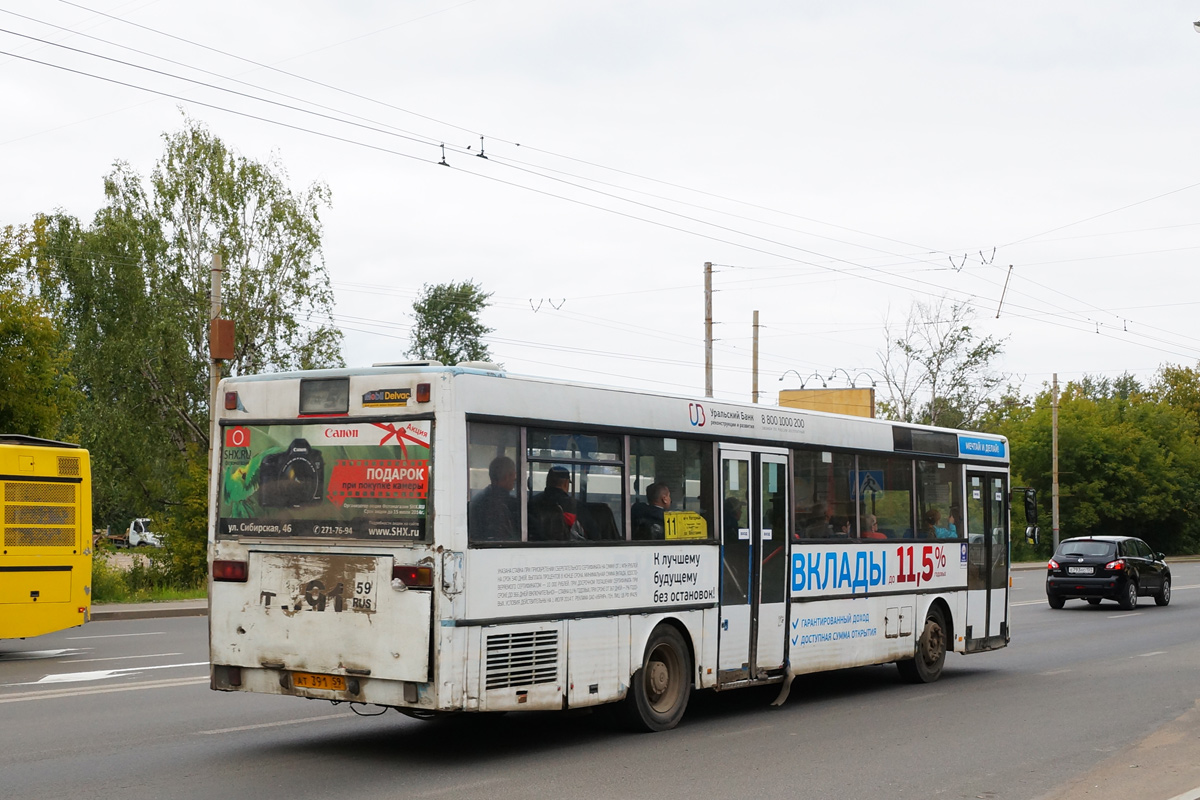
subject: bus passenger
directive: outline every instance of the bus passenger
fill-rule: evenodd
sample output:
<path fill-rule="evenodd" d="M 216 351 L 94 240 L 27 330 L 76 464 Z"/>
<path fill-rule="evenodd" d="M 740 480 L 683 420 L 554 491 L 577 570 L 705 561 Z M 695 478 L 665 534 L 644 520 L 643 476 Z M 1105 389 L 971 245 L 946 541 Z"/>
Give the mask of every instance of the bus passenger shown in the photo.
<path fill-rule="evenodd" d="M 832 536 L 836 538 L 849 538 L 852 525 L 850 518 L 846 517 L 838 516 L 831 519 Z"/>
<path fill-rule="evenodd" d="M 655 482 L 648 486 L 646 492 L 646 502 L 638 502 L 631 508 L 631 520 L 633 528 L 632 538 L 638 540 L 665 539 L 665 511 L 669 509 L 671 504 L 670 487 L 665 483 Z"/>
<path fill-rule="evenodd" d="M 879 531 L 877 517 L 871 514 L 863 515 L 862 522 L 863 530 L 859 533 L 860 538 L 879 540 L 888 538 L 885 534 Z"/>
<path fill-rule="evenodd" d="M 926 524 L 922 534 L 926 537 L 945 538 L 956 538 L 948 528 L 941 526 L 941 512 L 936 508 L 930 508 L 926 511 L 925 518 Z"/>
<path fill-rule="evenodd" d="M 814 505 L 805 530 L 805 538 L 827 538 L 833 535 L 833 531 L 831 523 L 831 511 L 826 503 L 819 502 Z"/>
<path fill-rule="evenodd" d="M 570 471 L 565 467 L 555 465 L 547 473 L 544 491 L 532 497 L 528 504 L 529 520 L 529 541 L 572 541 L 586 538 L 585 526 L 577 513 L 575 500 L 570 495 Z"/>
<path fill-rule="evenodd" d="M 515 462 L 507 456 L 498 456 L 490 462 L 488 471 L 491 484 L 476 495 L 470 502 L 468 509 L 468 530 L 471 541 L 516 541 L 520 539 L 518 502 L 513 493 L 517 471 Z"/>

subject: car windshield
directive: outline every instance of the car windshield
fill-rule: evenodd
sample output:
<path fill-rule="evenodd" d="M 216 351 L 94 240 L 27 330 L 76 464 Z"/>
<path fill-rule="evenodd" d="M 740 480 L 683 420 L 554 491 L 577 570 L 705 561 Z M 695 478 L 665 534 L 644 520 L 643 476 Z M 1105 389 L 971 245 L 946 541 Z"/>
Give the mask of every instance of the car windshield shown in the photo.
<path fill-rule="evenodd" d="M 1102 541 L 1068 541 L 1061 544 L 1059 554 L 1063 556 L 1093 556 L 1110 557 L 1115 555 L 1116 547 L 1115 543 Z"/>

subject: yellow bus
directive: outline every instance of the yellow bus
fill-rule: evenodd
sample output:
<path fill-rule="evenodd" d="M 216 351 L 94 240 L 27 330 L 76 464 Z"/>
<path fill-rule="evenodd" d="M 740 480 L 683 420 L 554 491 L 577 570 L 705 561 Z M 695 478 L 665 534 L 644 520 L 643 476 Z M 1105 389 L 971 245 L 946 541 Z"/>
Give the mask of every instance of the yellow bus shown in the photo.
<path fill-rule="evenodd" d="M 89 619 L 92 569 L 91 508 L 91 478 L 88 452 L 76 445 L 21 435 L 0 435 L 0 486 L 2 490 L 3 538 L 0 550 L 0 638 L 25 638 L 83 625 Z"/>

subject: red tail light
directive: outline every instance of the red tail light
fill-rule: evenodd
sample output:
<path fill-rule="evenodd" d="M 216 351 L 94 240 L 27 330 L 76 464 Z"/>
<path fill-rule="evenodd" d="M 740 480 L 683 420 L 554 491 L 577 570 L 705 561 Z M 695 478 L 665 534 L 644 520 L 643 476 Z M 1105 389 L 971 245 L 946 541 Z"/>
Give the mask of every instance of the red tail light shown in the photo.
<path fill-rule="evenodd" d="M 1050 559 L 1047 566 L 1048 570 L 1055 570 L 1059 569 L 1059 565 L 1054 559 Z"/>
<path fill-rule="evenodd" d="M 212 576 L 214 581 L 237 582 L 246 582 L 248 578 L 248 563 L 244 561 L 222 560 L 213 560 L 212 565 Z"/>
<path fill-rule="evenodd" d="M 1115 560 L 1105 565 L 1105 569 L 1110 570 L 1123 570 L 1125 566 L 1123 560 Z"/>
<path fill-rule="evenodd" d="M 431 566 L 417 566 L 393 565 L 392 580 L 399 580 L 406 586 L 412 588 L 431 588 L 433 583 L 433 571 Z"/>

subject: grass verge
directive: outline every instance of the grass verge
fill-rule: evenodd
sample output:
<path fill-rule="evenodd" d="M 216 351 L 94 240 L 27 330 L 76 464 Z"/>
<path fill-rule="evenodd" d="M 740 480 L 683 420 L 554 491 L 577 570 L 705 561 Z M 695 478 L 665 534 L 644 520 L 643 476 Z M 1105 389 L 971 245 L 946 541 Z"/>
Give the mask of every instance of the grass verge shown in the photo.
<path fill-rule="evenodd" d="M 162 602 L 206 598 L 206 586 L 203 581 L 197 585 L 188 585 L 172 579 L 159 565 L 136 558 L 131 567 L 126 570 L 112 563 L 105 553 L 99 552 L 93 560 L 92 589 L 91 601 L 95 604 L 149 602 Z"/>

